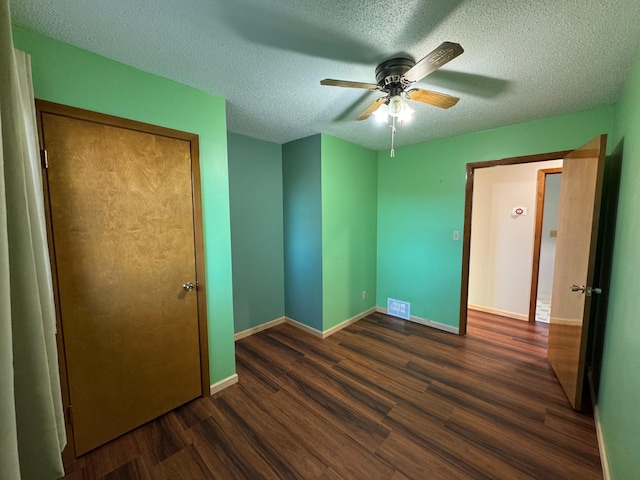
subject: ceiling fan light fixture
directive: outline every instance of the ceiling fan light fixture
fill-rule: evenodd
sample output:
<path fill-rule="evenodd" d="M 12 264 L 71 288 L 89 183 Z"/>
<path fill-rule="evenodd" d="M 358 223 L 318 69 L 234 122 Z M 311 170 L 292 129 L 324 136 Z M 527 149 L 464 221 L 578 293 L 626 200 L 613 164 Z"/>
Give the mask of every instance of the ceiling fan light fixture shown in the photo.
<path fill-rule="evenodd" d="M 393 96 L 389 101 L 388 111 L 388 115 L 396 118 L 401 124 L 411 119 L 414 111 L 409 105 L 406 100 L 403 92 L 402 94 Z"/>
<path fill-rule="evenodd" d="M 389 108 L 387 104 L 383 103 L 377 110 L 373 112 L 373 115 L 376 121 L 380 123 L 386 123 L 388 120 L 389 112 Z"/>
<path fill-rule="evenodd" d="M 396 96 L 391 97 L 389 101 L 388 108 L 389 115 L 392 117 L 398 117 L 401 113 L 406 103 L 403 98 L 399 95 L 394 95 Z"/>
<path fill-rule="evenodd" d="M 411 120 L 413 117 L 414 109 L 411 108 L 408 104 L 409 103 L 404 102 L 403 107 L 397 117 L 400 123 L 404 123 Z"/>

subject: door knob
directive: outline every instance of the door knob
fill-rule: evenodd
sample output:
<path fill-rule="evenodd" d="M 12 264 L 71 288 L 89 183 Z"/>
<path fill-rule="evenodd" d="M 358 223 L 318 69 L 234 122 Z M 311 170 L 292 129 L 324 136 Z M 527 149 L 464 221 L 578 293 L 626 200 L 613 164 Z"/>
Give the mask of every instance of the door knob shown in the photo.
<path fill-rule="evenodd" d="M 191 282 L 187 282 L 182 285 L 182 288 L 186 291 L 190 291 L 194 290 L 195 287 L 194 286 Z"/>
<path fill-rule="evenodd" d="M 574 284 L 570 287 L 572 292 L 576 292 L 585 293 L 585 287 L 584 285 L 580 286 Z"/>
<path fill-rule="evenodd" d="M 571 291 L 574 292 L 586 293 L 587 296 L 592 296 L 592 294 L 602 294 L 602 289 L 597 287 L 585 287 L 585 285 L 580 286 L 576 285 L 571 285 Z"/>

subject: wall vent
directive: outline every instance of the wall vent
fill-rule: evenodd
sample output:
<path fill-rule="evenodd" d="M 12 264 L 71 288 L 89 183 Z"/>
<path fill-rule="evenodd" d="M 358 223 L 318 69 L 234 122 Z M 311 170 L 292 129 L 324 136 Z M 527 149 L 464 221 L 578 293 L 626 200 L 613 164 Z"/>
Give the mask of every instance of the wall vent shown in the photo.
<path fill-rule="evenodd" d="M 410 303 L 390 298 L 388 298 L 387 303 L 387 314 L 398 317 L 406 320 L 410 320 Z"/>

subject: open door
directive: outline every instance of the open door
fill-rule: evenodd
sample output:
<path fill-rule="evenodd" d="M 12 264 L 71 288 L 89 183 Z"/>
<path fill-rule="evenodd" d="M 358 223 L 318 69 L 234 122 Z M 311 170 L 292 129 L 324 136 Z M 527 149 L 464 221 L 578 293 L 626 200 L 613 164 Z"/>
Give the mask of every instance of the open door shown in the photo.
<path fill-rule="evenodd" d="M 565 156 L 563 164 L 563 175 L 561 188 L 551 310 L 551 319 L 548 342 L 548 358 L 573 408 L 579 410 L 582 404 L 589 325 L 593 295 L 599 291 L 593 286 L 601 199 L 604 170 L 606 135 L 601 135 Z"/>

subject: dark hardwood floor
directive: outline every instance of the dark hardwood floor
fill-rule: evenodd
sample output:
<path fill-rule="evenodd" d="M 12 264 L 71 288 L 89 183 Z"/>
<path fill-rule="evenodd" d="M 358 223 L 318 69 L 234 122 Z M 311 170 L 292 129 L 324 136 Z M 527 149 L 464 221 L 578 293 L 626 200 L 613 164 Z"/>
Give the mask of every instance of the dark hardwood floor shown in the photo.
<path fill-rule="evenodd" d="M 70 469 L 65 479 L 319 479 L 405 480 L 410 479 L 602 479 L 599 455 L 593 417 L 572 411 L 546 359 L 547 327 L 470 311 L 467 337 L 461 337 L 375 313 L 322 341 L 289 325 L 280 325 L 236 342 L 238 383 L 213 397 L 196 400 L 80 458 Z"/>

